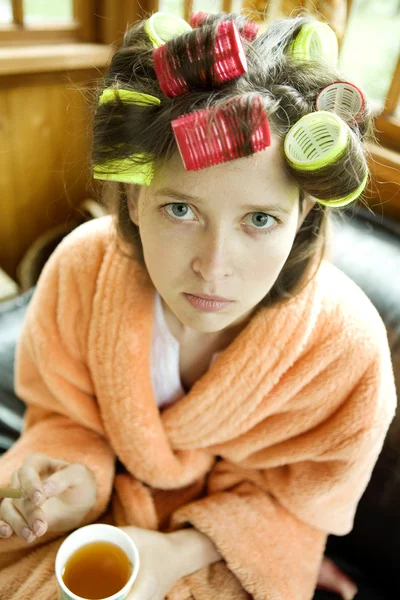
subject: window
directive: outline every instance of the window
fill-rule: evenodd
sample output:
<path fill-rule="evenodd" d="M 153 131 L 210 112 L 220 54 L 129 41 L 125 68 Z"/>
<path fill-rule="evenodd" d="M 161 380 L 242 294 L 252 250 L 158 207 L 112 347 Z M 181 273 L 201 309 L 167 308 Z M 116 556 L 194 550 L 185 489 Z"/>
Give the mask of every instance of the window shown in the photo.
<path fill-rule="evenodd" d="M 184 3 L 180 0 L 159 0 L 159 10 L 162 11 L 172 13 L 177 15 L 183 18 L 184 16 Z"/>
<path fill-rule="evenodd" d="M 93 41 L 93 17 L 95 0 L 87 0 L 83 2 L 79 0 L 0 0 L 0 44 L 51 43 L 58 42 Z"/>
<path fill-rule="evenodd" d="M 400 36 L 400 0 L 352 0 L 350 13 L 347 27 L 341 50 L 339 67 L 344 74 L 348 73 L 350 79 L 360 84 L 367 94 L 377 116 L 376 123 L 377 136 L 382 144 L 396 150 L 400 150 Z"/>
<path fill-rule="evenodd" d="M 223 11 L 240 13 L 242 8 L 242 0 L 193 0 L 189 1 L 179 0 L 159 0 L 158 5 L 159 6 L 158 10 L 162 11 L 171 12 L 189 20 L 192 12 L 198 12 L 215 13 Z"/>
<path fill-rule="evenodd" d="M 386 98 L 392 79 L 395 70 L 400 47 L 400 0 L 353 0 L 346 31 L 341 50 L 339 67 L 344 73 L 348 72 L 351 79 L 356 79 L 377 107 L 383 110 Z"/>
<path fill-rule="evenodd" d="M 49 0 L 24 0 L 23 3 L 24 14 L 26 23 L 38 23 L 48 21 L 69 23 L 73 21 L 73 0 L 58 0 L 55 2 L 49 2 Z"/>

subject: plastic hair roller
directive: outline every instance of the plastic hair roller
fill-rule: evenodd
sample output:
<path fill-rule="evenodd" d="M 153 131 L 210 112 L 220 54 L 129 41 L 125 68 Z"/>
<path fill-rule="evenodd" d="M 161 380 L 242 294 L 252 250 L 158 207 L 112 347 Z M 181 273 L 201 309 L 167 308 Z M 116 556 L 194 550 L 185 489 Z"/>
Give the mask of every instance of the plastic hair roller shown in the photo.
<path fill-rule="evenodd" d="M 250 21 L 246 22 L 240 34 L 244 37 L 250 42 L 254 41 L 257 35 L 259 30 L 259 26 L 253 21 Z"/>
<path fill-rule="evenodd" d="M 230 21 L 223 21 L 218 25 L 214 48 L 215 60 L 213 67 L 213 84 L 216 86 L 242 75 L 247 69 L 247 63 L 239 32 L 234 22 Z M 201 29 L 195 29 L 192 34 L 197 36 L 198 44 L 198 51 L 194 57 L 188 50 L 181 58 L 172 56 L 170 42 L 153 50 L 153 61 L 154 67 L 160 87 L 164 94 L 170 98 L 184 94 L 190 89 L 179 71 L 183 61 L 188 61 L 192 66 L 204 60 L 205 49 L 202 43 L 202 34 Z M 203 77 L 206 82 L 206 75 L 203 69 Z"/>
<path fill-rule="evenodd" d="M 197 28 L 203 26 L 206 20 L 209 15 L 209 13 L 201 12 L 192 13 L 192 15 L 190 20 L 190 24 L 192 28 Z"/>
<path fill-rule="evenodd" d="M 115 181 L 132 184 L 136 184 L 148 186 L 151 182 L 154 174 L 154 166 L 151 158 L 143 154 L 137 154 L 131 158 L 109 161 L 101 166 L 97 165 L 93 167 L 93 179 Z M 141 159 L 143 162 L 139 163 Z"/>
<path fill-rule="evenodd" d="M 240 31 L 240 34 L 250 42 L 254 41 L 256 37 L 259 30 L 259 26 L 255 22 L 251 21 L 246 21 L 246 22 Z M 191 28 L 197 28 L 203 26 L 205 23 L 209 14 L 204 12 L 198 12 L 192 14 L 190 21 Z"/>
<path fill-rule="evenodd" d="M 117 181 L 127 183 L 131 183 L 149 186 L 154 174 L 154 165 L 151 157 L 145 154 L 135 154 L 132 157 L 109 161 L 101 165 L 95 165 L 93 169 L 93 179 Z M 161 104 L 160 99 L 150 95 L 129 90 L 113 88 L 105 88 L 99 99 L 99 104 L 116 101 L 118 98 L 125 103 L 131 103 L 140 106 L 152 106 Z"/>
<path fill-rule="evenodd" d="M 260 97 L 256 96 L 251 99 L 250 118 L 246 102 L 241 102 L 241 99 L 231 101 L 226 105 L 216 110 L 210 109 L 202 109 L 180 117 L 172 122 L 173 131 L 185 169 L 194 171 L 252 154 L 265 149 L 271 142 L 269 122 Z M 247 123 L 244 129 L 242 123 Z"/>
<path fill-rule="evenodd" d="M 295 59 L 304 60 L 325 60 L 336 67 L 338 60 L 338 44 L 336 35 L 329 25 L 319 21 L 315 21 L 304 24 L 295 38 L 290 44 L 287 53 Z"/>
<path fill-rule="evenodd" d="M 144 22 L 144 29 L 154 48 L 156 48 L 164 44 L 174 37 L 181 35 L 192 29 L 192 27 L 183 19 L 175 15 L 165 12 L 157 12 Z"/>
<path fill-rule="evenodd" d="M 351 193 L 346 196 L 328 200 L 314 199 L 319 203 L 328 207 L 337 208 L 345 206 L 353 201 L 358 198 L 365 188 L 367 183 L 368 177 L 368 173 L 366 173 L 360 185 Z"/>
<path fill-rule="evenodd" d="M 348 82 L 338 81 L 323 88 L 319 93 L 316 100 L 316 109 L 319 111 L 327 111 L 334 112 L 347 122 L 350 122 L 358 119 L 365 106 L 365 99 L 363 94 L 357 86 Z"/>
<path fill-rule="evenodd" d="M 289 164 L 294 170 L 306 172 L 316 171 L 334 164 L 347 150 L 350 138 L 350 130 L 347 124 L 335 113 L 324 111 L 317 111 L 304 116 L 292 126 L 285 138 L 284 145 L 284 152 Z M 348 204 L 359 196 L 365 187 L 367 180 L 367 173 L 363 180 L 356 190 L 345 196 L 331 200 L 325 200 L 315 199 L 321 204 L 338 207 Z"/>
<path fill-rule="evenodd" d="M 107 102 L 116 101 L 120 99 L 125 103 L 130 103 L 141 106 L 159 105 L 162 101 L 154 96 L 134 91 L 124 89 L 112 88 L 105 88 L 100 96 L 99 100 L 99 104 L 103 104 Z"/>

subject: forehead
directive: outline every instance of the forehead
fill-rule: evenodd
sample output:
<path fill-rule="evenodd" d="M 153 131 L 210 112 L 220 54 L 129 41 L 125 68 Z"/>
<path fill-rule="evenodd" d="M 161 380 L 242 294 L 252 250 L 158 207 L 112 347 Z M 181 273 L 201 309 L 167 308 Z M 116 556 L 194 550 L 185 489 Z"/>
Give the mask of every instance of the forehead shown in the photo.
<path fill-rule="evenodd" d="M 149 189 L 150 193 L 156 193 L 159 188 L 167 187 L 201 197 L 207 197 L 210 193 L 214 196 L 220 194 L 229 194 L 232 199 L 240 196 L 273 194 L 277 197 L 283 197 L 297 195 L 298 191 L 296 184 L 285 169 L 282 156 L 282 141 L 276 136 L 272 136 L 270 146 L 264 150 L 245 157 L 229 161 L 197 171 L 185 171 L 182 160 L 178 152 L 161 168 L 157 171 Z"/>

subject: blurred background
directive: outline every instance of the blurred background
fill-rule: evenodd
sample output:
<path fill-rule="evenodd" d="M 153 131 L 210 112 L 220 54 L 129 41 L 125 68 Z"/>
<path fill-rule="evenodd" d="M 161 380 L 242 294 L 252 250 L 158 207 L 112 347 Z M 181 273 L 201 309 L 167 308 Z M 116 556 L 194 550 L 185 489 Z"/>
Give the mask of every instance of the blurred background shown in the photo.
<path fill-rule="evenodd" d="M 91 93 L 128 25 L 156 10 L 174 12 L 189 20 L 192 12 L 243 11 L 263 27 L 271 19 L 295 14 L 300 8 L 305 8 L 320 19 L 329 23 L 336 32 L 340 45 L 340 69 L 367 93 L 376 115 L 377 143 L 370 146 L 370 166 L 374 177 L 368 189 L 368 203 L 376 214 L 400 220 L 400 68 L 399 64 L 400 28 L 400 0 L 326 0 L 322 1 L 264 0 L 141 0 L 0 0 L 0 199 L 1 207 L 0 230 L 0 266 L 3 278 L 10 277 L 22 291 L 28 284 L 23 281 L 24 257 L 41 236 L 58 227 L 61 232 L 76 225 L 83 202 L 93 197 L 93 182 L 90 177 Z"/>

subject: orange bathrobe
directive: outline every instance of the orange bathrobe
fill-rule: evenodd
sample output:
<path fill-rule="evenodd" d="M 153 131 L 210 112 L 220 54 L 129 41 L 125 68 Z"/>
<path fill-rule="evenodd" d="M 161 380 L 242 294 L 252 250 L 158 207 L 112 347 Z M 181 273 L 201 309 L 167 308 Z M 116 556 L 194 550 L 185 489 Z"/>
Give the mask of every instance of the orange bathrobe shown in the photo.
<path fill-rule="evenodd" d="M 356 506 L 367 484 L 395 410 L 396 401 L 393 374 L 385 328 L 375 309 L 360 288 L 326 260 L 315 277 L 297 297 L 280 306 L 261 310 L 183 398 L 160 413 L 153 394 L 149 365 L 155 289 L 142 266 L 116 249 L 114 226 L 110 216 L 86 223 L 63 240 L 46 265 L 30 307 L 17 353 L 16 392 L 28 405 L 23 436 L 0 460 L 0 487 L 9 484 L 12 473 L 32 451 L 87 465 L 97 477 L 97 502 L 83 523 L 100 521 L 167 531 L 191 525 L 209 536 L 225 559 L 177 582 L 167 597 L 171 600 L 239 600 L 252 596 L 257 600 L 311 600 L 328 533 L 343 535 L 351 530 Z M 29 546 L 16 536 L 0 541 L 0 599 L 5 600 L 55 600 L 56 584 L 53 573 L 55 553 L 64 537 L 50 532 Z"/>

